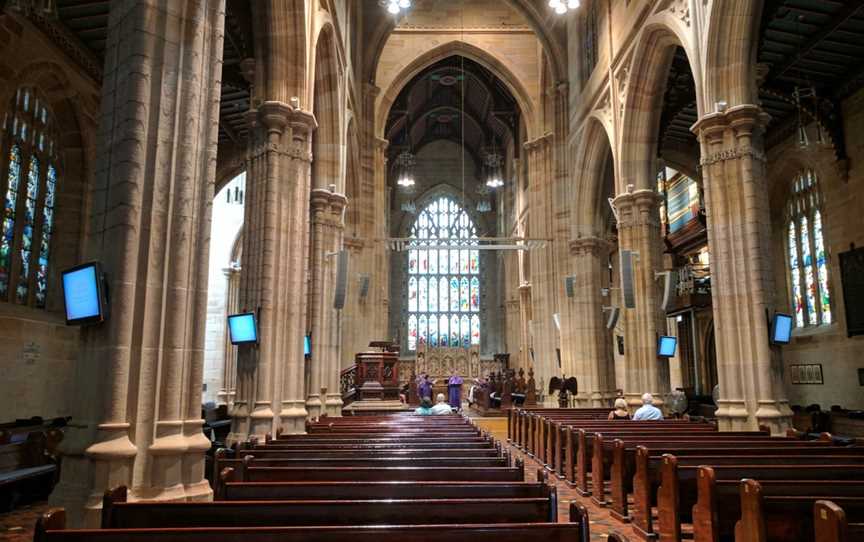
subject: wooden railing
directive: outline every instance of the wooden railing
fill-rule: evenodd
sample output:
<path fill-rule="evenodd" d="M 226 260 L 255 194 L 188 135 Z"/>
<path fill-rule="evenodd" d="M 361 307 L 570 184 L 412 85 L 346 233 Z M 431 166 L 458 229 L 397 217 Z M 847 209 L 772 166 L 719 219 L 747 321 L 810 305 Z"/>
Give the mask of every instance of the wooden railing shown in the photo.
<path fill-rule="evenodd" d="M 340 372 L 340 387 L 343 404 L 343 407 L 348 405 L 354 401 L 356 393 L 356 382 L 357 366 L 353 365 Z"/>

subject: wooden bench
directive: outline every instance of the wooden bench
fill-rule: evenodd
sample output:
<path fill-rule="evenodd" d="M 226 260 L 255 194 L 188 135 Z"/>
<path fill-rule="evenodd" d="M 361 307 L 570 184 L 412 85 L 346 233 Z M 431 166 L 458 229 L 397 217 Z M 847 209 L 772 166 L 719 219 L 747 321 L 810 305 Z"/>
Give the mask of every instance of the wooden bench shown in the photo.
<path fill-rule="evenodd" d="M 479 524 L 411 525 L 396 526 L 390 525 L 344 527 L 338 526 L 308 527 L 228 527 L 214 528 L 65 530 L 65 513 L 61 510 L 52 510 L 42 516 L 37 523 L 34 542 L 346 542 L 438 542 L 445 540 L 452 542 L 523 542 L 537 540 L 548 542 L 591 542 L 587 510 L 571 502 L 569 523 L 503 524 Z M 620 542 L 620 538 L 616 536 L 608 538 L 614 542 Z"/>
<path fill-rule="evenodd" d="M 612 464 L 609 485 L 610 500 L 606 502 L 610 506 L 613 517 L 622 521 L 629 521 L 627 494 L 636 493 L 637 461 L 641 463 L 639 470 L 640 495 L 654 493 L 660 484 L 659 472 L 663 454 L 672 454 L 680 459 L 689 456 L 706 456 L 717 455 L 719 451 L 727 449 L 739 455 L 760 456 L 808 456 L 819 455 L 848 456 L 864 454 L 864 448 L 833 447 L 828 441 L 815 446 L 805 442 L 771 442 L 765 443 L 740 441 L 734 445 L 693 446 L 689 445 L 675 445 L 668 443 L 649 443 L 637 444 L 633 442 L 626 443 L 618 438 L 611 443 Z M 640 446 L 646 450 L 641 456 L 636 455 Z"/>
<path fill-rule="evenodd" d="M 842 507 L 829 500 L 817 500 L 814 506 L 814 520 L 815 542 L 850 542 L 864 540 L 864 521 L 849 522 Z"/>
<path fill-rule="evenodd" d="M 661 470 L 661 485 L 657 492 L 657 503 L 659 527 L 657 531 L 662 541 L 680 541 L 682 522 L 692 523 L 691 515 L 693 508 L 697 503 L 699 469 L 706 465 L 710 465 L 717 479 L 728 480 L 739 480 L 753 476 L 763 480 L 864 480 L 864 462 L 855 463 L 848 458 L 801 458 L 787 457 L 785 463 L 768 457 L 746 456 L 733 459 L 738 464 L 718 464 L 729 457 L 703 458 L 699 460 L 688 458 L 679 459 L 667 453 L 664 458 Z M 652 532 L 640 528 L 644 521 L 650 524 L 650 510 L 641 503 L 634 503 L 634 527 L 638 533 L 646 535 Z M 692 464 L 679 464 L 686 459 Z"/>
<path fill-rule="evenodd" d="M 557 492 L 551 487 L 548 497 L 510 498 L 415 499 L 309 500 L 179 502 L 126 502 L 126 487 L 107 492 L 103 500 L 102 529 L 125 529 L 202 527 L 350 525 L 413 525 L 446 524 L 456 521 L 467 523 L 557 523 Z"/>
<path fill-rule="evenodd" d="M 52 430 L 55 434 L 51 437 L 43 430 L 28 432 L 25 440 L 0 445 L 0 511 L 10 510 L 22 499 L 44 499 L 50 494 L 57 480 L 58 468 L 57 462 L 48 452 L 49 439 L 59 441 L 63 434 L 56 430 Z"/>
<path fill-rule="evenodd" d="M 808 496 L 766 495 L 760 482 L 750 479 L 740 481 L 741 518 L 735 525 L 735 542 L 808 542 L 815 539 L 815 531 L 813 513 L 817 501 L 827 498 L 843 509 L 847 522 L 858 523 L 864 522 L 864 498 L 823 495 Z"/>
<path fill-rule="evenodd" d="M 518 459 L 516 467 L 371 467 L 364 468 L 356 467 L 301 468 L 295 467 L 251 467 L 242 469 L 242 480 L 249 482 L 286 481 L 411 481 L 419 482 L 434 481 L 471 481 L 475 480 L 496 481 L 524 481 L 524 466 Z"/>
<path fill-rule="evenodd" d="M 551 486 L 541 482 L 498 482 L 476 481 L 457 482 L 443 481 L 431 481 L 422 483 L 386 481 L 380 482 L 333 481 L 315 482 L 247 482 L 235 481 L 236 476 L 233 469 L 227 467 L 220 475 L 220 492 L 216 496 L 216 500 L 312 500 L 349 499 L 398 499 L 417 498 L 421 499 L 444 498 L 536 498 L 549 496 Z"/>
<path fill-rule="evenodd" d="M 740 479 L 718 480 L 712 467 L 700 467 L 697 480 L 698 496 L 692 512 L 694 533 L 694 542 L 711 542 L 722 539 L 729 539 L 734 536 L 734 527 L 741 514 Z M 785 495 L 790 496 L 825 495 L 849 497 L 864 497 L 864 484 L 856 480 L 763 480 L 759 481 L 764 495 Z"/>

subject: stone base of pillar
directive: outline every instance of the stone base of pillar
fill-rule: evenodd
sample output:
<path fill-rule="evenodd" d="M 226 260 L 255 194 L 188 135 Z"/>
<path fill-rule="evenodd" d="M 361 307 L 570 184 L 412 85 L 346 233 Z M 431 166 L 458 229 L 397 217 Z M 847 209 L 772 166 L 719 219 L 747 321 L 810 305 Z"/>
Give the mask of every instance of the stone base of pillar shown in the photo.
<path fill-rule="evenodd" d="M 310 419 L 317 419 L 326 412 L 322 404 L 321 398 L 319 394 L 310 394 L 305 402 L 305 406 L 307 414 Z"/>
<path fill-rule="evenodd" d="M 306 430 L 305 424 L 308 414 L 305 407 L 306 403 L 302 400 L 297 400 L 293 401 L 283 401 L 282 406 L 282 410 L 280 413 L 280 423 L 282 434 L 305 434 Z"/>
<path fill-rule="evenodd" d="M 342 408 L 344 404 L 342 400 L 341 395 L 337 394 L 327 394 L 326 399 L 325 408 L 326 414 L 330 417 L 337 417 L 341 416 L 342 412 Z"/>
<path fill-rule="evenodd" d="M 256 435 L 263 442 L 265 434 L 273 432 L 273 425 L 275 416 L 270 406 L 270 403 L 263 403 L 257 405 L 249 417 L 249 427 L 248 436 Z"/>
<path fill-rule="evenodd" d="M 753 418 L 751 422 L 745 400 L 724 400 L 720 399 L 715 415 L 718 423 L 718 428 L 722 431 L 736 431 L 755 430 L 758 425 Z"/>

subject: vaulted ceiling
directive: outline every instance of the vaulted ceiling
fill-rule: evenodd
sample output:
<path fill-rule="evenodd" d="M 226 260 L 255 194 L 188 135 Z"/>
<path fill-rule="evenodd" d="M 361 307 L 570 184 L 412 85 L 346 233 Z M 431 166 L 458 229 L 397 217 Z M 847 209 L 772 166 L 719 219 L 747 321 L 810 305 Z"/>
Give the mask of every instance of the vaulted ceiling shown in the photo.
<path fill-rule="evenodd" d="M 482 163 L 484 154 L 494 148 L 499 152 L 514 138 L 519 116 L 518 105 L 504 84 L 485 67 L 465 57 L 451 56 L 428 67 L 413 78 L 404 88 L 395 101 L 389 113 L 384 136 L 391 142 L 387 150 L 391 159 L 404 150 L 418 151 L 428 143 L 442 139 L 464 144 L 477 163 Z"/>

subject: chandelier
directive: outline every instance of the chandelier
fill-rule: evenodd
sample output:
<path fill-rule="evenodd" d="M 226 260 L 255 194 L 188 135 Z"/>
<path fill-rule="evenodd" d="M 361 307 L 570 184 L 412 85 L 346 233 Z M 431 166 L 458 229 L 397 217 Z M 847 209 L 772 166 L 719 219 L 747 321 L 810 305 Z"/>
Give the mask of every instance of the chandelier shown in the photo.
<path fill-rule="evenodd" d="M 399 175 L 397 179 L 397 184 L 402 187 L 411 187 L 415 185 L 415 181 L 413 173 L 413 169 L 416 162 L 414 155 L 408 151 L 404 151 L 398 155 L 395 162 L 399 172 Z"/>
<path fill-rule="evenodd" d="M 411 0 L 379 0 L 379 4 L 386 7 L 387 10 L 390 14 L 397 15 L 399 14 L 401 10 L 408 10 L 411 6 Z"/>
<path fill-rule="evenodd" d="M 504 185 L 501 168 L 502 159 L 501 155 L 493 151 L 485 156 L 485 163 L 487 170 L 487 175 L 486 186 L 490 188 L 500 188 Z"/>
<path fill-rule="evenodd" d="M 555 13 L 560 14 L 566 14 L 570 10 L 577 10 L 580 6 L 580 0 L 549 0 L 548 5 L 554 9 Z"/>

